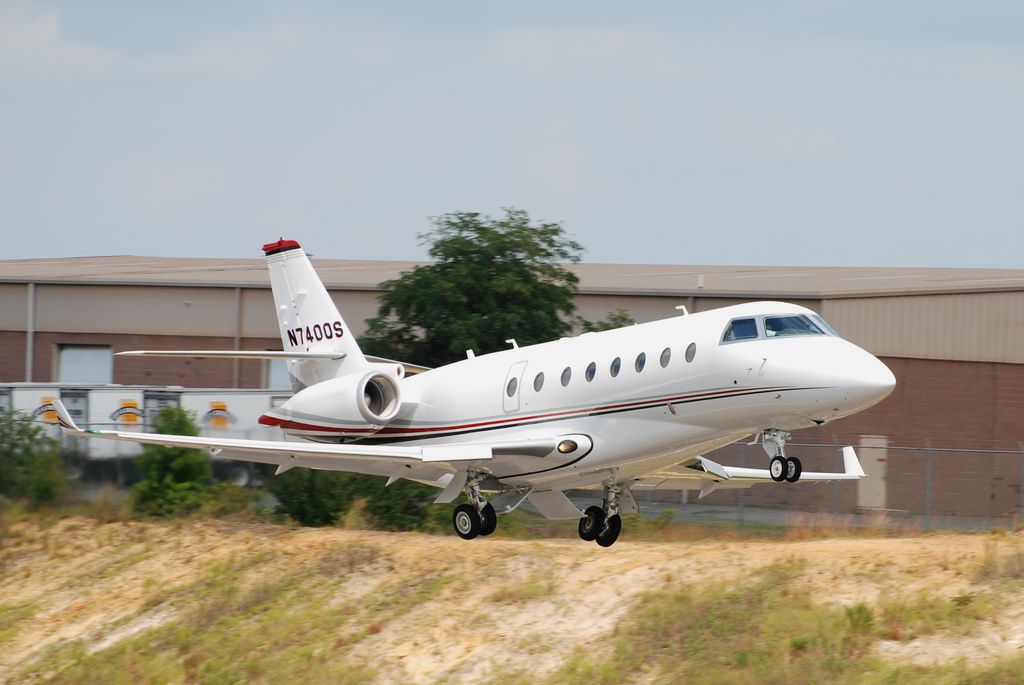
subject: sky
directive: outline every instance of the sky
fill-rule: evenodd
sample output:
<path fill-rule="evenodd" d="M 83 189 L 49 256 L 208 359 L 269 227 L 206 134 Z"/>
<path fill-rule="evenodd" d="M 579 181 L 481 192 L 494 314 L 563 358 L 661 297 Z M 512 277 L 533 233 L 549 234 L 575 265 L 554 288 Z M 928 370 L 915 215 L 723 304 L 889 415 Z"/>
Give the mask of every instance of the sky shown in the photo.
<path fill-rule="evenodd" d="M 499 215 L 503 206 L 525 209 L 534 220 L 559 222 L 586 250 L 583 261 L 631 263 L 1024 268 L 1024 5 L 1016 0 L 960 2 L 938 0 L 729 2 L 482 1 L 382 2 L 31 2 L 4 0 L 0 13 L 0 260 L 120 254 L 164 256 L 260 257 L 260 245 L 283 236 L 326 258 L 423 259 L 430 218 L 460 210 Z"/>

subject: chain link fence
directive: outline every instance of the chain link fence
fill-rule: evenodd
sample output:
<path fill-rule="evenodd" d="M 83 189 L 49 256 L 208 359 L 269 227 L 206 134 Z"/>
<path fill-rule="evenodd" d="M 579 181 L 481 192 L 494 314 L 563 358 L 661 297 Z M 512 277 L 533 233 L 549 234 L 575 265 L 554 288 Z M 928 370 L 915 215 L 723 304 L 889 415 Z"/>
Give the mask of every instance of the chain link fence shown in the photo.
<path fill-rule="evenodd" d="M 698 491 L 637 493 L 642 514 L 649 517 L 670 509 L 676 520 L 785 525 L 903 527 L 921 529 L 987 530 L 1012 527 L 1024 522 L 1024 441 L 1015 449 L 972 449 L 933 447 L 930 441 L 919 447 L 891 446 L 884 438 L 865 436 L 855 447 L 867 477 L 861 480 L 787 484 L 765 483 L 746 489 L 722 489 L 698 499 Z M 786 455 L 800 458 L 805 471 L 843 471 L 842 444 L 787 443 Z M 767 468 L 768 458 L 760 445 L 738 443 L 707 454 L 708 458 L 727 465 Z"/>

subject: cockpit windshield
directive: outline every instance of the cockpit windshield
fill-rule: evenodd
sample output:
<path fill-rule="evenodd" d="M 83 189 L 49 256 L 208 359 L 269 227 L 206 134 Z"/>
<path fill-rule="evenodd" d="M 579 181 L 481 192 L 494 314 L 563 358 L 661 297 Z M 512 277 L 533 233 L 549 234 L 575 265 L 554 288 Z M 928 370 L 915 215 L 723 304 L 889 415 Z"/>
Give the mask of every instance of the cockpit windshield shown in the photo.
<path fill-rule="evenodd" d="M 767 337 L 818 335 L 826 335 L 825 331 L 804 314 L 797 315 L 773 316 L 765 316 L 764 321 L 765 333 Z"/>
<path fill-rule="evenodd" d="M 735 319 L 729 322 L 722 337 L 722 342 L 727 343 L 768 338 L 803 336 L 823 336 L 840 337 L 818 314 L 779 314 Z"/>

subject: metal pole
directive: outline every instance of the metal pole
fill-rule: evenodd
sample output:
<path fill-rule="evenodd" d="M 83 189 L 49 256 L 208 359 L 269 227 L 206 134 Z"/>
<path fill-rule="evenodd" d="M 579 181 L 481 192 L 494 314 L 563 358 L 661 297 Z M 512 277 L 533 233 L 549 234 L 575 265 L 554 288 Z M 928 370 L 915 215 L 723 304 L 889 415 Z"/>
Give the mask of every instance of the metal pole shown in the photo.
<path fill-rule="evenodd" d="M 744 511 L 745 495 L 746 489 L 741 488 L 739 491 L 739 524 L 743 524 L 745 521 Z M 746 442 L 741 444 L 740 465 L 742 467 L 746 467 L 747 446 Z"/>
<path fill-rule="evenodd" d="M 242 296 L 240 287 L 235 287 L 235 294 L 236 322 L 236 327 L 234 339 L 234 350 L 239 352 L 240 348 L 242 323 Z M 233 388 L 240 388 L 240 359 L 233 359 Z"/>
<path fill-rule="evenodd" d="M 25 381 L 30 383 L 33 379 L 33 368 L 35 324 L 36 294 L 35 283 L 27 283 L 27 306 L 26 329 L 26 348 L 25 371 Z"/>
<path fill-rule="evenodd" d="M 927 457 L 926 466 L 925 518 L 925 530 L 931 530 L 932 503 L 933 489 L 933 451 L 930 439 L 926 439 Z"/>
<path fill-rule="evenodd" d="M 832 489 L 832 515 L 837 517 L 839 506 L 839 481 L 832 481 L 831 485 Z M 832 468 L 833 472 L 838 472 L 840 467 L 839 460 L 840 452 L 833 451 L 833 463 Z M 832 440 L 834 444 L 838 444 L 838 436 L 833 433 Z"/>
<path fill-rule="evenodd" d="M 1018 443 L 1020 455 L 1019 464 L 1018 489 L 1018 518 L 1024 514 L 1024 441 L 1019 441 Z"/>

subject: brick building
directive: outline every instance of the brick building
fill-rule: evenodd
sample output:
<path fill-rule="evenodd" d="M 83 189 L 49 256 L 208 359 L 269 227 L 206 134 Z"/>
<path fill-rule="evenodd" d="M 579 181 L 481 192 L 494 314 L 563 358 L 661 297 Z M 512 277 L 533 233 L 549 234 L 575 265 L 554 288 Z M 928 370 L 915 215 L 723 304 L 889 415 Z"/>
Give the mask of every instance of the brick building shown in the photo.
<path fill-rule="evenodd" d="M 750 300 L 787 300 L 817 310 L 841 335 L 881 357 L 899 379 L 895 393 L 875 408 L 838 422 L 795 434 L 794 443 L 861 444 L 865 467 L 875 478 L 835 487 L 754 488 L 743 495 L 747 502 L 846 512 L 861 507 L 956 515 L 1012 516 L 1024 508 L 1024 270 L 679 266 L 582 264 L 572 267 L 581 280 L 576 305 L 582 316 L 595 320 L 620 307 L 641 322 L 674 315 L 673 307 L 684 305 L 693 312 Z M 0 261 L 0 384 L 22 382 L 106 383 L 237 388 L 287 387 L 281 368 L 258 361 L 121 358 L 111 353 L 131 349 L 280 349 L 268 279 L 262 259 L 149 258 L 121 257 Z M 380 283 L 413 266 L 408 262 L 313 260 L 316 267 L 356 335 L 376 309 Z M 800 455 L 808 468 L 833 468 L 834 449 L 807 448 Z M 760 464 L 760 448 L 728 447 L 730 457 Z M 733 502 L 739 495 L 729 492 L 714 493 L 707 501 Z M 992 453 L 949 453 L 950 448 L 997 450 Z"/>

